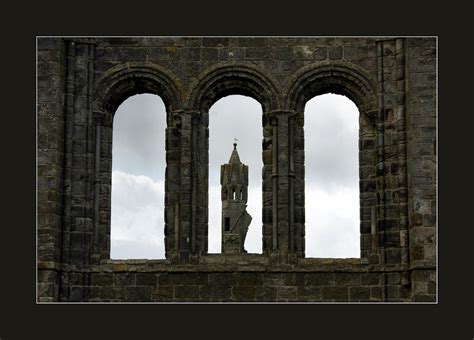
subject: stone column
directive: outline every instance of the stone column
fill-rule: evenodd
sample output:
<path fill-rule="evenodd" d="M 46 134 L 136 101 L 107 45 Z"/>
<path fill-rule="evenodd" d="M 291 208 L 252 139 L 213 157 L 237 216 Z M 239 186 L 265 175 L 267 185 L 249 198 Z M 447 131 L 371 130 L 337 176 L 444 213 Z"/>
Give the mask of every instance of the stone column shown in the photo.
<path fill-rule="evenodd" d="M 180 152 L 179 165 L 179 185 L 177 195 L 177 206 L 175 206 L 175 213 L 178 212 L 175 228 L 175 250 L 181 263 L 188 263 L 191 250 L 192 234 L 193 230 L 193 212 L 192 205 L 193 191 L 192 146 L 192 112 L 180 110 L 171 113 L 178 116 L 179 123 L 178 128 L 180 133 L 179 148 Z"/>
<path fill-rule="evenodd" d="M 57 301 L 59 296 L 59 276 L 61 249 L 63 194 L 64 128 L 65 95 L 66 83 L 66 69 L 63 64 L 67 57 L 67 47 L 64 40 L 56 38 L 38 38 L 37 67 L 37 85 L 38 89 L 37 116 L 37 202 L 37 238 L 38 286 L 37 294 L 38 302 L 48 302 Z"/>
<path fill-rule="evenodd" d="M 263 253 L 268 255 L 272 252 L 277 249 L 276 229 L 276 198 L 277 163 L 277 154 L 275 148 L 276 143 L 277 125 L 276 117 L 265 111 L 262 116 L 263 130 L 262 155 L 263 164 L 262 179 L 262 245 Z"/>
<path fill-rule="evenodd" d="M 205 119 L 200 112 L 193 110 L 176 110 L 168 113 L 168 126 L 166 132 L 166 152 L 167 156 L 165 207 L 165 237 L 166 257 L 175 262 L 186 263 L 196 261 L 200 255 L 207 252 L 207 193 L 208 189 L 207 176 L 208 159 L 207 154 L 207 127 Z"/>
<path fill-rule="evenodd" d="M 165 252 L 166 258 L 175 262 L 179 262 L 179 256 L 180 214 L 180 196 L 179 196 L 181 181 L 181 129 L 182 119 L 180 111 L 167 112 L 167 126 L 165 134 L 166 163 L 165 180 L 165 209 L 164 213 L 165 231 Z"/>
<path fill-rule="evenodd" d="M 278 110 L 269 113 L 270 119 L 273 123 L 272 150 L 273 157 L 272 176 L 273 202 L 272 234 L 273 238 L 272 256 L 278 256 L 279 263 L 287 263 L 296 257 L 295 248 L 294 209 L 294 181 L 295 177 L 294 166 L 293 143 L 292 139 L 294 135 L 294 112 L 286 110 Z"/>
<path fill-rule="evenodd" d="M 208 248 L 208 204 L 209 198 L 208 194 L 209 176 L 209 143 L 208 112 L 195 110 L 190 112 L 192 116 L 192 172 L 192 226 L 191 249 L 192 255 L 191 262 L 196 262 L 199 256 L 207 254 Z"/>
<path fill-rule="evenodd" d="M 94 46 L 86 42 L 79 42 L 69 41 L 67 50 L 66 89 L 65 140 L 64 202 L 62 243 L 61 248 L 62 264 L 66 264 L 78 269 L 90 264 L 91 255 L 93 250 L 93 204 L 94 200 L 93 189 L 94 138 L 95 132 L 92 114 L 91 99 L 92 94 Z M 70 297 L 69 278 L 67 272 L 61 273 L 60 300 L 73 300 L 79 297 Z M 84 274 L 81 279 L 82 283 L 87 283 L 88 277 Z"/>
<path fill-rule="evenodd" d="M 293 245 L 293 253 L 300 258 L 304 258 L 305 254 L 305 158 L 304 125 L 304 112 L 299 112 L 291 116 L 290 121 L 291 132 L 290 137 L 291 142 L 290 147 L 290 160 L 291 198 L 293 229 L 294 240 Z"/>

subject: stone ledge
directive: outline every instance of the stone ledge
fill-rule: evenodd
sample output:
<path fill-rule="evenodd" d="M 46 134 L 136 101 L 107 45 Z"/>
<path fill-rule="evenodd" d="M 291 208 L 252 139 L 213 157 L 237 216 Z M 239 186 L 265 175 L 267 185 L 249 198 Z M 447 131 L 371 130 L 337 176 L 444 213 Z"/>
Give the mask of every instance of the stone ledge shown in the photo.
<path fill-rule="evenodd" d="M 435 270 L 437 269 L 436 264 L 435 262 L 429 261 L 412 261 L 409 268 L 410 270 L 419 269 L 431 269 Z"/>
<path fill-rule="evenodd" d="M 269 258 L 262 254 L 242 253 L 237 254 L 208 254 L 200 257 L 199 264 L 215 264 L 238 265 L 249 265 L 253 264 L 262 265 L 269 265 Z"/>
<path fill-rule="evenodd" d="M 43 270 L 47 269 L 59 271 L 61 267 L 59 263 L 50 261 L 38 261 L 37 264 L 37 270 Z"/>
<path fill-rule="evenodd" d="M 61 272 L 107 273 L 200 273 L 210 273 L 214 272 L 219 273 L 246 272 L 275 273 L 368 273 L 399 272 L 408 271 L 407 265 L 371 265 L 363 261 L 359 263 L 352 261 L 337 260 L 333 262 L 329 261 L 309 261 L 313 263 L 285 264 L 257 263 L 211 263 L 189 264 L 172 264 L 167 261 L 151 260 L 140 261 L 134 260 L 127 261 L 125 260 L 110 260 L 101 265 L 93 265 L 85 267 L 62 265 Z"/>
<path fill-rule="evenodd" d="M 364 258 L 302 258 L 297 261 L 301 264 L 316 264 L 321 265 L 326 264 L 324 265 L 335 264 L 351 264 L 356 265 L 365 264 L 369 264 L 369 260 Z"/>

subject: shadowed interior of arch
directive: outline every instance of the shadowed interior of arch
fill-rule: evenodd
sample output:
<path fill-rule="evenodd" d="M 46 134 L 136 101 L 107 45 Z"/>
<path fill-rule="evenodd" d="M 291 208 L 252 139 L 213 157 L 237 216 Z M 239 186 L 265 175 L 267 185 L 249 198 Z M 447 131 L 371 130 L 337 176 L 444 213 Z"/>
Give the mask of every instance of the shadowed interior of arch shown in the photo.
<path fill-rule="evenodd" d="M 360 258 L 360 234 L 359 227 L 360 223 L 359 182 L 359 154 L 358 150 L 359 132 L 359 112 L 357 106 L 345 96 L 333 94 L 324 94 L 315 97 L 307 102 L 304 110 L 305 152 L 305 242 L 305 257 Z"/>
<path fill-rule="evenodd" d="M 166 109 L 162 100 L 158 95 L 140 94 L 128 98 L 119 106 L 115 114 L 113 124 L 112 161 L 111 212 L 111 259 L 165 259 L 164 242 L 164 198 Z"/>
<path fill-rule="evenodd" d="M 218 100 L 211 107 L 209 111 L 209 220 L 208 253 L 221 253 L 221 216 L 222 211 L 220 175 L 222 164 L 228 163 L 233 149 L 233 143 L 237 143 L 237 149 L 241 162 L 249 166 L 248 174 L 249 180 L 248 191 L 247 212 L 253 217 L 245 240 L 245 250 L 249 253 L 262 253 L 262 146 L 262 107 L 260 103 L 251 97 L 239 95 L 229 95 Z M 228 194 L 240 197 L 241 193 L 237 191 Z"/>

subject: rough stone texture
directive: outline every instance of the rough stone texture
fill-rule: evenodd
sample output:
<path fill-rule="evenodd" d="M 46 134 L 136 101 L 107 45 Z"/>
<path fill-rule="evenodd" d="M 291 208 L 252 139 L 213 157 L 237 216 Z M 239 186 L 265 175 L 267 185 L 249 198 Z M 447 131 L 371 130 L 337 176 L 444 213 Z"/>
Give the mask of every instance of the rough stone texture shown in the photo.
<path fill-rule="evenodd" d="M 436 224 L 437 218 L 436 173 L 436 38 L 243 38 L 229 37 L 207 38 L 145 38 L 38 38 L 37 64 L 38 110 L 38 301 L 324 301 L 436 301 Z M 346 95 L 359 107 L 359 131 L 361 260 L 305 259 L 305 209 L 310 209 L 312 202 L 305 202 L 304 189 L 304 146 L 304 106 L 313 96 L 330 92 Z M 165 244 L 167 261 L 110 261 L 110 199 L 113 115 L 118 106 L 128 97 L 139 93 L 153 93 L 162 97 L 167 110 L 165 206 Z M 208 145 L 209 107 L 219 99 L 230 94 L 248 95 L 260 102 L 263 110 L 262 171 L 262 232 L 263 254 L 207 254 L 208 218 Z"/>
<path fill-rule="evenodd" d="M 437 111 L 436 90 L 437 80 L 436 76 L 437 48 L 435 39 L 408 39 L 406 59 L 408 76 L 406 90 L 408 112 L 407 121 L 408 192 L 409 232 L 407 236 L 410 249 L 411 288 L 414 301 L 433 301 L 436 297 L 436 269 L 437 253 L 436 249 L 437 225 L 437 198 L 436 117 Z"/>

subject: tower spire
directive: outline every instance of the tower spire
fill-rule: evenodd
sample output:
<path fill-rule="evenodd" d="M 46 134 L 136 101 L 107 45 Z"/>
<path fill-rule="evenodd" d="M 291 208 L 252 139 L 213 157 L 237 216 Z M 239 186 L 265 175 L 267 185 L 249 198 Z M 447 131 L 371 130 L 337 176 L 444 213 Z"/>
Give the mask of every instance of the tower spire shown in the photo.
<path fill-rule="evenodd" d="M 237 147 L 237 143 L 235 141 L 233 144 L 234 147 L 229 161 L 229 164 L 242 164 L 240 160 L 240 158 L 238 152 L 236 148 Z"/>
<path fill-rule="evenodd" d="M 246 252 L 244 246 L 245 239 L 252 217 L 247 213 L 246 208 L 248 189 L 248 166 L 242 163 L 236 148 L 237 147 L 236 137 L 230 159 L 228 163 L 221 165 L 221 181 L 222 219 L 222 253 L 239 253 Z"/>

